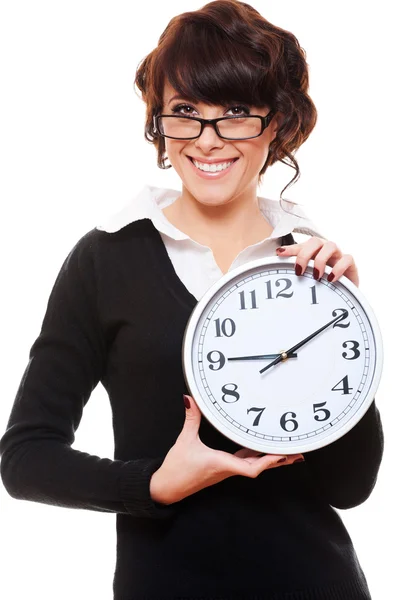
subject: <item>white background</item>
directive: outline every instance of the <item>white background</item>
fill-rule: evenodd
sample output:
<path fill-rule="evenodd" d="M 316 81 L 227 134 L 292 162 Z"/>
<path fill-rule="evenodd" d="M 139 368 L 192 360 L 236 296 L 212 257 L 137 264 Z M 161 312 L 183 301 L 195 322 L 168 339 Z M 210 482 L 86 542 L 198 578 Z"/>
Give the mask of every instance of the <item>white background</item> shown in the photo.
<path fill-rule="evenodd" d="M 156 167 L 156 150 L 144 140 L 144 105 L 132 90 L 136 66 L 155 45 L 170 19 L 176 14 L 202 7 L 203 2 L 170 0 L 164 3 L 92 0 L 46 1 L 3 0 L 0 5 L 0 135 L 2 374 L 0 428 L 3 433 L 31 346 L 39 332 L 49 294 L 62 262 L 77 240 L 106 216 L 127 203 L 146 183 L 179 189 L 179 179 L 172 169 L 164 172 Z M 254 0 L 252 4 L 271 22 L 294 33 L 306 51 L 311 80 L 310 92 L 319 112 L 318 125 L 297 155 L 303 177 L 284 196 L 305 204 L 307 212 L 326 236 L 355 257 L 360 276 L 360 285 L 379 321 L 384 341 L 385 357 L 381 383 L 376 398 L 382 416 L 386 440 L 385 453 L 376 487 L 366 503 L 348 511 L 339 511 L 351 535 L 374 600 L 395 597 L 398 526 L 395 489 L 397 468 L 394 446 L 399 415 L 396 388 L 397 319 L 396 274 L 397 157 L 394 143 L 398 135 L 397 86 L 397 37 L 394 2 L 327 2 L 287 0 L 280 2 Z M 8 600 L 35 599 L 111 600 L 115 557 L 115 515 L 61 508 L 13 499 L 0 486 L 2 567 L 0 595 Z M 111 413 L 103 387 L 98 385 L 87 406 L 73 447 L 104 457 L 113 457 Z M 277 164 L 268 171 L 259 194 L 275 198 L 294 173 L 289 167 Z"/>

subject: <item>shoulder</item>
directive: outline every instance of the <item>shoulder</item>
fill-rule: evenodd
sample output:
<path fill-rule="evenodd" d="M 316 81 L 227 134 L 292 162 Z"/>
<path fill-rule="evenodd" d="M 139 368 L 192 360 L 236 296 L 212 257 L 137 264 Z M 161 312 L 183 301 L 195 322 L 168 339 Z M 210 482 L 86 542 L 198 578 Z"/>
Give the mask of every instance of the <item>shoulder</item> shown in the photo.
<path fill-rule="evenodd" d="M 94 227 L 79 238 L 70 251 L 70 255 L 83 256 L 90 256 L 95 257 L 111 246 L 116 246 L 127 243 L 131 240 L 136 240 L 145 239 L 151 237 L 153 227 L 149 218 L 145 218 L 127 224 L 114 232 L 109 232 L 102 229 L 98 226 Z"/>
<path fill-rule="evenodd" d="M 73 245 L 64 258 L 58 277 L 66 277 L 69 281 L 82 278 L 95 280 L 100 274 L 103 278 L 108 272 L 110 276 L 116 265 L 120 265 L 128 260 L 133 264 L 135 256 L 140 256 L 142 248 L 150 234 L 150 227 L 151 223 L 147 218 L 129 224 L 112 234 L 94 227 L 82 235 Z"/>
<path fill-rule="evenodd" d="M 111 233 L 95 227 L 83 235 L 75 244 L 70 252 L 67 260 L 71 260 L 80 271 L 93 271 L 96 275 L 106 279 L 112 278 L 119 269 L 128 265 L 131 270 L 141 268 L 147 257 L 157 249 L 159 242 L 156 238 L 158 232 L 150 219 L 146 218 L 130 223 Z"/>
<path fill-rule="evenodd" d="M 55 281 L 55 290 L 68 290 L 75 295 L 80 290 L 90 295 L 98 293 L 99 289 L 112 288 L 122 270 L 128 268 L 130 273 L 142 271 L 145 261 L 144 256 L 148 245 L 145 240 L 151 236 L 151 220 L 144 219 L 129 224 L 114 233 L 103 231 L 95 227 L 83 234 L 74 244 L 67 254 L 62 263 Z"/>

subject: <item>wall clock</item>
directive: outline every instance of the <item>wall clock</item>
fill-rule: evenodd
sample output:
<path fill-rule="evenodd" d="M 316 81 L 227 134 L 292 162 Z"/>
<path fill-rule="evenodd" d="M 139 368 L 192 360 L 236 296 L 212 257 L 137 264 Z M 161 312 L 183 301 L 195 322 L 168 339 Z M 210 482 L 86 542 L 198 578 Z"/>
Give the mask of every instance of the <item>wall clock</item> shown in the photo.
<path fill-rule="evenodd" d="M 313 279 L 313 263 L 311 259 L 302 277 L 295 274 L 296 257 L 265 257 L 228 272 L 205 293 L 194 309 L 186 326 L 182 349 L 183 370 L 188 389 L 203 414 L 216 429 L 241 446 L 266 453 L 289 454 L 308 452 L 329 444 L 347 433 L 363 416 L 373 400 L 381 378 L 383 359 L 382 337 L 375 315 L 361 291 L 344 275 L 332 284 L 326 280 L 332 268 L 327 266 L 320 281 Z"/>

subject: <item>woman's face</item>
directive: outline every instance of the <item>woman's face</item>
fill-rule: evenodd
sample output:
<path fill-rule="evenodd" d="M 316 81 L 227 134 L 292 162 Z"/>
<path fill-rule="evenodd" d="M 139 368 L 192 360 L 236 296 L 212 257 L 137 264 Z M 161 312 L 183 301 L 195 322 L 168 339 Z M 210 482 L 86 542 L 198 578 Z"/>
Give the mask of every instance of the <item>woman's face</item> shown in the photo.
<path fill-rule="evenodd" d="M 205 205 L 223 205 L 235 200 L 244 194 L 256 198 L 259 174 L 267 158 L 270 144 L 276 134 L 277 120 L 275 116 L 260 137 L 240 141 L 231 141 L 220 138 L 211 126 L 206 126 L 199 138 L 192 140 L 179 140 L 164 138 L 166 152 L 170 162 L 182 180 L 183 188 L 183 195 L 189 193 L 199 202 Z M 237 116 L 245 114 L 237 103 L 225 107 L 208 105 L 200 102 L 192 103 L 177 96 L 177 91 L 167 82 L 164 89 L 164 99 L 163 114 L 179 114 L 187 116 L 196 116 L 209 119 L 225 116 Z M 220 162 L 236 161 L 225 171 L 205 174 L 192 163 L 191 158 L 207 163 L 215 161 Z M 261 108 L 248 107 L 249 113 L 264 116 L 269 113 L 269 106 Z"/>

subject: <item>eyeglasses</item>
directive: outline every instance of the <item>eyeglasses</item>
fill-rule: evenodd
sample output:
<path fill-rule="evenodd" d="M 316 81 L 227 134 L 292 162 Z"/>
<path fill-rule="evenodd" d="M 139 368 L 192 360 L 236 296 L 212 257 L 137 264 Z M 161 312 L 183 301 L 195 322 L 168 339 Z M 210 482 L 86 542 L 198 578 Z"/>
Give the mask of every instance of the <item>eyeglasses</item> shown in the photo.
<path fill-rule="evenodd" d="M 184 139 L 188 140 L 198 138 L 202 133 L 205 126 L 209 124 L 213 127 L 219 137 L 230 140 L 242 140 L 255 138 L 261 135 L 268 126 L 275 113 L 271 111 L 265 116 L 251 115 L 243 117 L 242 116 L 222 117 L 214 119 L 205 119 L 194 117 L 179 115 L 159 115 L 153 117 L 154 132 L 164 137 L 175 139 Z"/>

